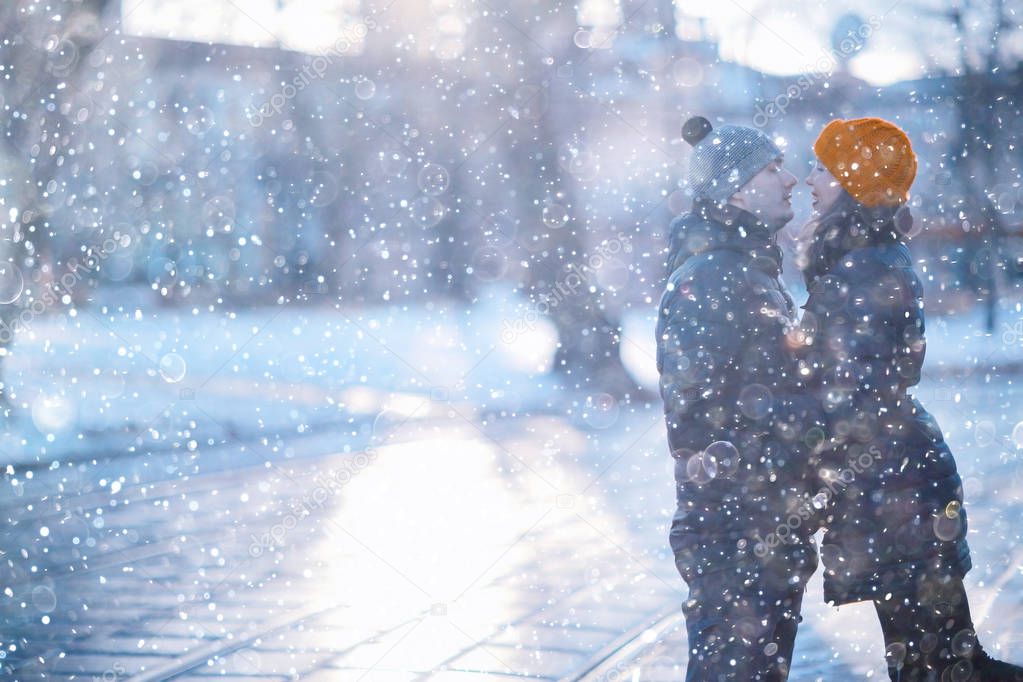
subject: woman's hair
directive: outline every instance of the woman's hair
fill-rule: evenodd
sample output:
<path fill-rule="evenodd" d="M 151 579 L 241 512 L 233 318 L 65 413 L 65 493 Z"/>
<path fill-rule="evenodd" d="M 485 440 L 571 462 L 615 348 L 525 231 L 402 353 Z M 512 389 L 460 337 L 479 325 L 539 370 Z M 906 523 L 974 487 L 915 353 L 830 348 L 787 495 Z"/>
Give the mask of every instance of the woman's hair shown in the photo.
<path fill-rule="evenodd" d="M 866 207 L 843 189 L 836 200 L 813 224 L 812 238 L 806 253 L 806 264 L 803 271 L 805 281 L 809 284 L 817 277 L 826 274 L 846 254 L 853 249 L 873 245 L 897 243 L 901 238 L 896 223 L 896 214 L 902 211 L 905 218 L 910 218 L 907 207 L 901 206 Z"/>

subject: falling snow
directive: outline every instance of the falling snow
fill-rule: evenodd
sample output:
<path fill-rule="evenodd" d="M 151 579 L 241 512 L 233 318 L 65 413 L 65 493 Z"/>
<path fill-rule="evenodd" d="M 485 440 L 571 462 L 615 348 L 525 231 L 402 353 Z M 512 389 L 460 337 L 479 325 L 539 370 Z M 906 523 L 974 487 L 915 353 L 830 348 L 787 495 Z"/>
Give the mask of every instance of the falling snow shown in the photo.
<path fill-rule="evenodd" d="M 0 670 L 10 680 L 137 679 L 416 680 L 508 675 L 565 680 L 921 679 L 1023 680 L 991 659 L 1023 662 L 1023 541 L 1016 521 L 1023 512 L 1023 251 L 1021 3 L 864 3 L 852 13 L 821 2 L 758 5 L 592 0 L 573 3 L 338 0 L 10 0 L 0 7 L 0 487 L 5 530 L 0 548 Z"/>

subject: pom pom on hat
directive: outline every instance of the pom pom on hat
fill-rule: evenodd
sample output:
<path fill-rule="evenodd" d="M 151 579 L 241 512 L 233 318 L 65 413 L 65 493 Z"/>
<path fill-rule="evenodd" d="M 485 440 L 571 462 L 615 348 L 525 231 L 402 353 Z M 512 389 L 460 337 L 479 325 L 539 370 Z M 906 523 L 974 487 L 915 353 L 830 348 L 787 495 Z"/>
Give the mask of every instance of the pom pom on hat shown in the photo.
<path fill-rule="evenodd" d="M 689 119 L 683 124 L 682 131 L 682 136 L 685 141 L 693 147 L 702 140 L 711 132 L 713 128 L 710 122 L 705 118 L 701 116 L 696 116 Z"/>

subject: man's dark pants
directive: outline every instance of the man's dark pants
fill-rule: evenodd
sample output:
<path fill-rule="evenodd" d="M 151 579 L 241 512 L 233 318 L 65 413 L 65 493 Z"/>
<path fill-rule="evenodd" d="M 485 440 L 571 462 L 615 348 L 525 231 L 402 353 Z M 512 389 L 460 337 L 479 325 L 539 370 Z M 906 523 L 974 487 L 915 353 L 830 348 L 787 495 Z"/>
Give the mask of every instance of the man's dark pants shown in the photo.
<path fill-rule="evenodd" d="M 683 605 L 689 644 L 689 658 L 686 682 L 742 682 L 757 681 L 784 682 L 788 677 L 806 582 L 817 566 L 816 554 L 811 548 L 800 562 L 793 562 L 779 557 L 772 560 L 744 561 L 726 569 L 693 575 L 690 553 L 678 550 L 680 537 L 674 532 L 671 539 L 678 570 L 689 586 L 689 598 Z"/>

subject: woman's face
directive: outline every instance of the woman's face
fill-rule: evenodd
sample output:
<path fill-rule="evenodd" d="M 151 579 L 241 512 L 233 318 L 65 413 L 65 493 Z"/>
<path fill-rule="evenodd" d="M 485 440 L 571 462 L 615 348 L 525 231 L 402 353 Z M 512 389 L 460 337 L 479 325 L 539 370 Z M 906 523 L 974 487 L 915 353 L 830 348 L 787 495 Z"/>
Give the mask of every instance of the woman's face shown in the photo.
<path fill-rule="evenodd" d="M 811 194 L 813 198 L 812 208 L 817 215 L 823 215 L 841 194 L 842 189 L 839 183 L 827 169 L 816 161 L 815 165 L 806 179 L 806 184 L 811 187 Z"/>

